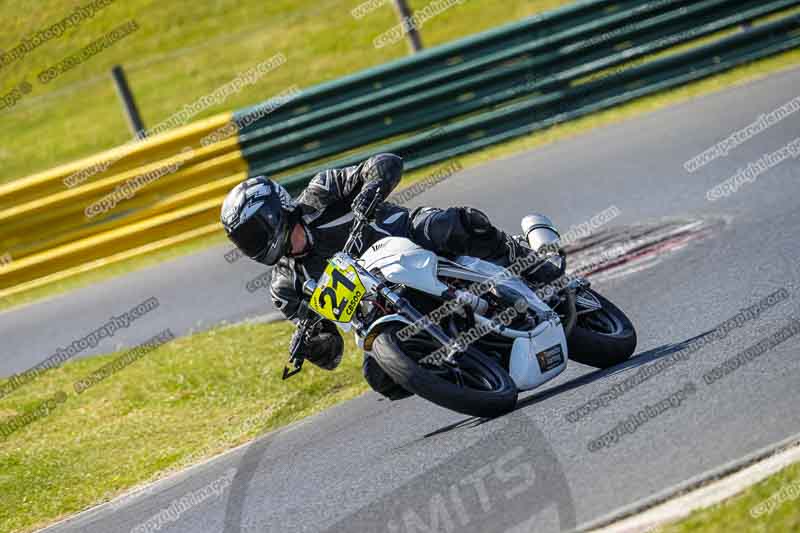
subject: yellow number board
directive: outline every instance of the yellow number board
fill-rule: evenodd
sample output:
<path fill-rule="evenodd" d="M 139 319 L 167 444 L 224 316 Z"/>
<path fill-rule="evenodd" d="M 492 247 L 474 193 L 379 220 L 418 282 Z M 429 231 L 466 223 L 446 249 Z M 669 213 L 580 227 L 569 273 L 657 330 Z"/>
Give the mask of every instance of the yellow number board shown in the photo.
<path fill-rule="evenodd" d="M 352 320 L 359 302 L 365 293 L 365 288 L 352 265 L 345 269 L 339 268 L 330 261 L 325 271 L 319 280 L 317 286 L 310 299 L 310 307 L 322 316 L 330 320 L 342 323 L 348 323 Z"/>

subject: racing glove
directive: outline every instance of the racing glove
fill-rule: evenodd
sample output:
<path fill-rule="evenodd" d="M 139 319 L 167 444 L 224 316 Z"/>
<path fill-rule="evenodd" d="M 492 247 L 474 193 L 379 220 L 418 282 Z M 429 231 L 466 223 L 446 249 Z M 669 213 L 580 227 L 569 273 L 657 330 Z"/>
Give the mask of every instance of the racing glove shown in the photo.
<path fill-rule="evenodd" d="M 326 370 L 333 370 L 339 365 L 342 359 L 344 343 L 342 338 L 333 322 L 326 320 L 320 320 L 312 326 L 306 328 L 304 333 L 299 329 L 295 330 L 290 346 L 294 346 L 296 342 L 300 342 L 300 353 L 304 355 L 307 360 Z"/>
<path fill-rule="evenodd" d="M 374 213 L 370 211 L 370 206 L 374 207 L 372 210 L 373 212 L 379 202 L 375 202 L 373 206 L 373 201 L 381 196 L 381 184 L 378 180 L 368 182 L 363 185 L 362 190 L 358 193 L 353 202 L 353 213 L 360 216 L 370 219 Z"/>

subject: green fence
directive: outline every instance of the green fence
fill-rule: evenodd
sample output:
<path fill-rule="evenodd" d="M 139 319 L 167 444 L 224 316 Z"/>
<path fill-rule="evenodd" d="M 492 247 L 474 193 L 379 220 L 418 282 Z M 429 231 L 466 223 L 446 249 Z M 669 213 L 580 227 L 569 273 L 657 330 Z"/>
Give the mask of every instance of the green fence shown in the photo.
<path fill-rule="evenodd" d="M 10 251 L 15 261 L 0 270 L 0 297 L 122 259 L 219 231 L 219 209 L 226 192 L 245 176 L 263 174 L 277 178 L 296 194 L 318 170 L 357 163 L 376 153 L 388 151 L 404 156 L 406 170 L 429 165 L 712 75 L 734 67 L 800 46 L 800 0 L 588 0 L 435 48 L 334 81 L 299 91 L 276 107 L 274 100 L 202 121 L 145 141 L 129 150 L 121 147 L 0 187 L 0 221 L 7 230 L 0 236 L 0 250 Z M 123 210 L 90 219 L 83 216 L 84 203 L 145 172 L 163 167 L 177 161 L 180 169 L 145 187 Z M 78 186 L 64 190 L 63 178 L 109 159 L 114 165 Z M 207 143 L 199 141 L 222 128 L 232 128 L 239 136 Z M 177 153 L 177 148 L 195 146 L 190 156 Z"/>

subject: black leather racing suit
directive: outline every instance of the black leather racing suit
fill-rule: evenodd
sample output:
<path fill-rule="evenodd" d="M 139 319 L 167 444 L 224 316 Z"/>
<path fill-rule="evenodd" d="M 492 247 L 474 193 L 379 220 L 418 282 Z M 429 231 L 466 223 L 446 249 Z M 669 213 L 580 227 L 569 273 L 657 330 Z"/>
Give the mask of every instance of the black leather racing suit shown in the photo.
<path fill-rule="evenodd" d="M 353 219 L 351 207 L 356 196 L 367 182 L 378 181 L 383 199 L 387 197 L 400 181 L 403 168 L 402 158 L 391 154 L 379 154 L 358 165 L 324 171 L 316 175 L 296 200 L 294 215 L 303 225 L 310 244 L 309 250 L 303 257 L 283 257 L 273 269 L 270 292 L 274 304 L 288 319 L 296 321 L 301 300 L 305 298 L 302 293 L 303 282 L 307 279 L 319 279 L 330 257 L 342 249 L 349 235 Z M 507 236 L 491 224 L 486 215 L 479 210 L 467 207 L 456 207 L 445 209 L 421 207 L 412 211 L 385 201 L 377 210 L 372 224 L 365 229 L 361 245 L 355 252 L 356 257 L 378 240 L 386 236 L 403 236 L 440 255 L 447 256 L 468 255 L 489 260 L 504 266 L 514 260 L 515 251 Z M 336 361 L 327 368 L 333 368 L 341 358 L 342 342 L 334 323 L 324 321 L 317 343 L 312 339 L 306 343 L 306 357 L 311 361 Z M 367 357 L 364 364 L 365 377 L 374 389 L 385 394 L 395 384 Z"/>

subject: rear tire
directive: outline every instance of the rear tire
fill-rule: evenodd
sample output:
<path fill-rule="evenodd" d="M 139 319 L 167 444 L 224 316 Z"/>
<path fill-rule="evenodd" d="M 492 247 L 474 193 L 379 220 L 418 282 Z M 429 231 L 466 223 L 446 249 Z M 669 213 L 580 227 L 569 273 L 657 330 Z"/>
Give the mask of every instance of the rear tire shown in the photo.
<path fill-rule="evenodd" d="M 496 361 L 490 357 L 471 347 L 459 357 L 459 366 L 469 383 L 479 385 L 483 388 L 474 388 L 445 379 L 447 372 L 419 364 L 415 362 L 434 350 L 428 348 L 427 353 L 412 353 L 412 347 L 416 341 L 418 346 L 428 343 L 429 348 L 435 346 L 431 340 L 420 340 L 420 334 L 402 343 L 395 335 L 401 326 L 390 325 L 377 336 L 372 347 L 372 355 L 379 365 L 394 381 L 405 389 L 440 406 L 471 416 L 490 418 L 505 414 L 515 409 L 518 393 L 515 384 L 505 369 Z"/>
<path fill-rule="evenodd" d="M 633 325 L 624 313 L 611 302 L 593 290 L 587 290 L 603 305 L 602 309 L 583 316 L 580 316 L 568 339 L 569 359 L 601 369 L 612 367 L 629 359 L 635 350 L 637 342 L 637 336 Z"/>

